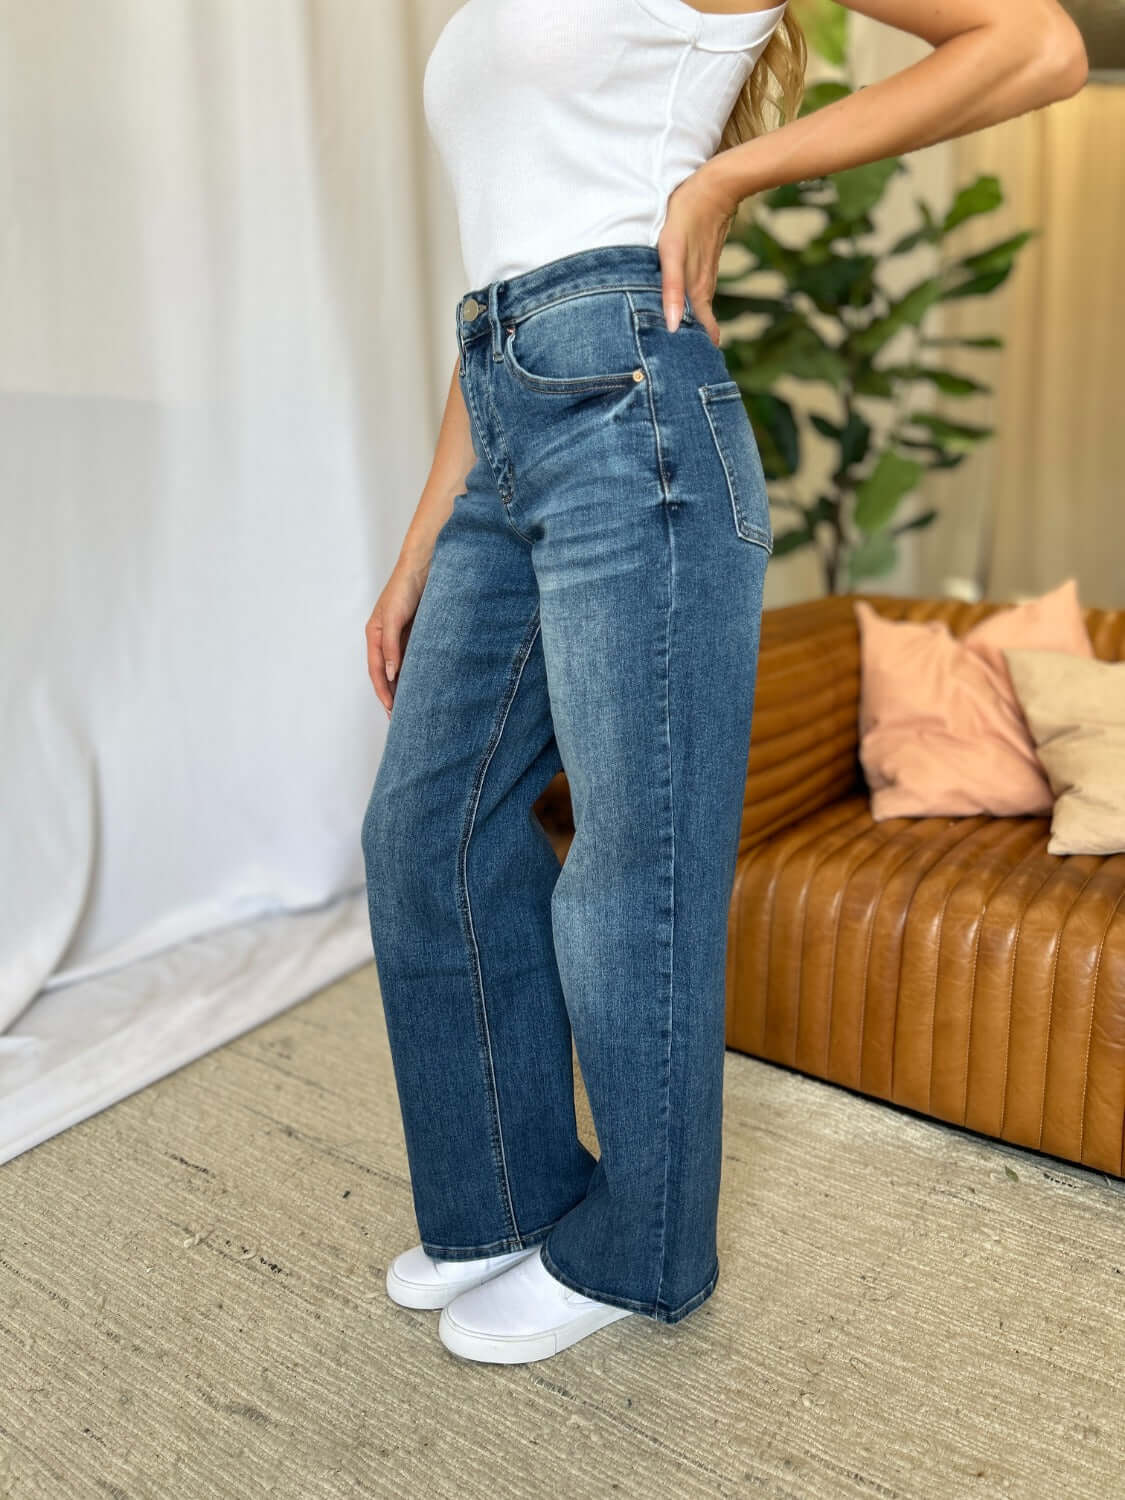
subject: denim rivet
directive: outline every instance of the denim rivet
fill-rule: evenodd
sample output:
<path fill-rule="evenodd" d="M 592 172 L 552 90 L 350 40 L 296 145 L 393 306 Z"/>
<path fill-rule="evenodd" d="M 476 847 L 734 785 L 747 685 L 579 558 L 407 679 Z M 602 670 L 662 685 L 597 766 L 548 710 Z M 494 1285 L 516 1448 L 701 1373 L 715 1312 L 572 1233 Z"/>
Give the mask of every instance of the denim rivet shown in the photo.
<path fill-rule="evenodd" d="M 636 382 L 640 382 L 645 378 L 643 369 L 634 369 L 633 376 L 633 380 Z"/>

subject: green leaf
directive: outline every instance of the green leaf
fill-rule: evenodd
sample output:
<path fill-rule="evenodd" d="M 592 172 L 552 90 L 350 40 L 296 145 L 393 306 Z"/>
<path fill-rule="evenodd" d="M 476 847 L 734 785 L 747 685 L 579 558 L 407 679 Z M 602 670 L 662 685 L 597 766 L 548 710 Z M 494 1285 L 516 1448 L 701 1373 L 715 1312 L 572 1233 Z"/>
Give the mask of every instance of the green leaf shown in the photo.
<path fill-rule="evenodd" d="M 923 221 L 922 226 L 906 234 L 892 244 L 887 253 L 892 255 L 906 253 L 923 243 L 937 243 L 941 237 L 941 230 L 934 218 L 929 206 L 924 199 L 916 198 L 913 202 Z"/>
<path fill-rule="evenodd" d="M 799 118 L 810 114 L 839 99 L 850 95 L 854 91 L 845 82 L 834 80 L 823 80 L 809 86 L 805 91 L 799 111 Z"/>
<path fill-rule="evenodd" d="M 824 215 L 823 223 L 816 233 L 810 236 L 801 255 L 804 264 L 817 264 L 826 259 L 827 254 L 835 245 L 844 243 L 846 257 L 853 257 L 857 253 L 855 248 L 858 237 L 874 227 L 869 219 L 848 222 L 837 214 L 833 195 L 827 195 L 825 200 L 809 204 Z"/>
<path fill-rule="evenodd" d="M 835 525 L 841 504 L 838 499 L 829 495 L 820 495 L 813 506 L 806 511 L 807 522 L 811 530 L 816 525 L 823 522 Z"/>
<path fill-rule="evenodd" d="M 911 519 L 899 524 L 892 529 L 892 535 L 899 536 L 908 531 L 922 529 L 930 525 L 937 517 L 938 513 L 936 509 L 930 509 Z"/>
<path fill-rule="evenodd" d="M 929 308 L 941 295 L 941 281 L 935 276 L 919 283 L 893 304 L 887 314 L 874 320 L 865 328 L 849 334 L 847 340 L 848 348 L 858 354 L 873 355 L 899 331 L 904 327 L 918 324 Z"/>
<path fill-rule="evenodd" d="M 888 448 L 879 454 L 874 469 L 856 488 L 856 503 L 853 517 L 855 525 L 862 531 L 872 533 L 885 526 L 901 499 L 915 487 L 924 472 L 924 466 Z"/>
<path fill-rule="evenodd" d="M 937 368 L 913 364 L 880 367 L 881 374 L 908 382 L 929 382 L 943 393 L 953 396 L 966 396 L 982 392 L 991 392 L 991 387 L 970 377 Z"/>
<path fill-rule="evenodd" d="M 847 421 L 842 433 L 841 448 L 841 469 L 848 469 L 864 460 L 869 449 L 871 430 L 870 426 L 858 412 L 849 409 Z"/>
<path fill-rule="evenodd" d="M 831 174 L 830 179 L 835 185 L 840 215 L 850 223 L 867 214 L 880 201 L 887 183 L 894 174 L 906 169 L 899 159 L 894 157 L 863 164 Z"/>
<path fill-rule="evenodd" d="M 912 412 L 905 419 L 908 423 L 928 429 L 936 440 L 940 441 L 944 447 L 953 451 L 968 452 L 996 431 L 993 427 L 953 422 L 934 413 L 924 412 Z"/>
<path fill-rule="evenodd" d="M 943 232 L 947 233 L 971 217 L 995 210 L 1004 200 L 999 178 L 988 173 L 979 177 L 970 184 L 958 191 L 950 208 L 946 214 L 942 226 Z"/>
<path fill-rule="evenodd" d="M 760 202 L 771 208 L 788 208 L 804 206 L 822 208 L 829 195 L 825 178 L 817 177 L 780 184 L 757 195 L 752 195 L 741 202 L 736 210 L 729 237 L 740 244 L 748 228 L 755 222 L 753 208 Z"/>
<path fill-rule="evenodd" d="M 762 202 L 768 207 L 773 210 L 804 205 L 804 185 L 799 181 L 782 184 L 759 195 Z"/>
<path fill-rule="evenodd" d="M 773 552 L 775 556 L 782 556 L 812 542 L 814 538 L 806 527 L 799 527 L 775 532 Z"/>
<path fill-rule="evenodd" d="M 870 365 L 865 364 L 858 369 L 853 377 L 852 385 L 855 394 L 886 399 L 892 399 L 895 393 L 892 381 L 880 371 Z"/>
<path fill-rule="evenodd" d="M 841 256 L 832 253 L 828 247 L 818 246 L 818 257 L 815 262 L 807 256 L 792 278 L 791 291 L 804 293 L 820 311 L 835 315 L 843 306 L 862 307 L 869 305 L 873 293 L 876 258 L 870 255 Z"/>
<path fill-rule="evenodd" d="M 803 0 L 800 9 L 800 22 L 809 50 L 816 53 L 832 66 L 843 67 L 847 60 L 848 12 L 846 8 L 829 0 Z"/>
<path fill-rule="evenodd" d="M 952 269 L 964 268 L 978 274 L 1002 269 L 1006 270 L 1010 269 L 1016 254 L 1038 231 L 1034 230 L 1027 230 L 986 247 L 981 250 L 965 256 L 952 263 Z"/>
<path fill-rule="evenodd" d="M 908 253 L 916 248 L 919 244 L 932 242 L 933 237 L 931 231 L 923 227 L 909 232 L 893 243 L 887 250 L 887 255 L 895 255 Z"/>
<path fill-rule="evenodd" d="M 832 478 L 838 482 L 850 468 L 862 462 L 867 455 L 871 433 L 870 426 L 856 410 L 850 408 L 845 424 L 840 426 L 816 414 L 810 416 L 810 421 L 821 434 L 838 443 L 840 447 L 840 457 Z M 827 502 L 838 508 L 838 503 L 823 495 L 817 503 Z M 830 518 L 834 511 L 826 514 L 824 518 Z"/>
<path fill-rule="evenodd" d="M 718 322 L 730 321 L 747 313 L 765 314 L 774 317 L 788 315 L 789 309 L 785 302 L 773 297 L 754 296 L 744 293 L 717 290 L 712 299 L 712 310 Z"/>
<path fill-rule="evenodd" d="M 995 335 L 967 336 L 939 336 L 922 333 L 919 339 L 920 344 L 927 347 L 956 346 L 995 349 L 1004 348 L 1004 341 Z"/>
<path fill-rule="evenodd" d="M 788 277 L 800 265 L 800 252 L 789 249 L 767 230 L 760 220 L 754 220 L 737 239 L 761 266 L 779 270 Z"/>
<path fill-rule="evenodd" d="M 787 375 L 806 380 L 825 381 L 837 388 L 847 379 L 847 367 L 837 352 L 826 345 L 812 327 L 795 318 L 788 327 L 771 329 L 768 335 L 751 343 L 732 343 L 725 352 L 730 373 L 744 392 L 769 391 L 780 377 Z"/>
<path fill-rule="evenodd" d="M 1006 280 L 1011 271 L 1010 267 L 983 275 L 971 277 L 942 291 L 940 300 L 952 300 L 965 297 L 988 295 Z"/>
<path fill-rule="evenodd" d="M 850 589 L 855 587 L 862 579 L 883 576 L 892 571 L 897 561 L 897 547 L 895 539 L 891 532 L 884 530 L 867 535 L 848 551 L 847 568 Z"/>
<path fill-rule="evenodd" d="M 968 455 L 963 451 L 946 451 L 938 445 L 910 440 L 897 430 L 893 434 L 893 439 L 897 446 L 926 452 L 931 455 L 931 460 L 926 466 L 927 472 L 939 469 L 953 469 L 963 463 Z"/>
<path fill-rule="evenodd" d="M 800 459 L 800 435 L 796 417 L 789 402 L 766 391 L 752 391 L 743 395 L 743 403 L 752 423 L 766 480 L 788 478 L 798 471 Z"/>
<path fill-rule="evenodd" d="M 946 451 L 938 442 L 910 437 L 900 428 L 896 428 L 889 435 L 888 440 L 894 443 L 896 447 L 913 450 L 930 455 L 930 461 L 927 465 L 927 470 L 956 468 L 968 457 L 966 449 Z"/>

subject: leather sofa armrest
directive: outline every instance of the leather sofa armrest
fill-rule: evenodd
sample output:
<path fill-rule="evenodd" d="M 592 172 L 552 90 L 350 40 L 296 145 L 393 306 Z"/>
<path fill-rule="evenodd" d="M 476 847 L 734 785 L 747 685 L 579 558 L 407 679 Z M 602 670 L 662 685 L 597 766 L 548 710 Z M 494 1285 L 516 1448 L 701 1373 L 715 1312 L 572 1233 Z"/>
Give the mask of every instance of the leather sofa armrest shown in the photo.
<path fill-rule="evenodd" d="M 843 797 L 867 791 L 858 754 L 860 651 L 852 595 L 836 595 L 763 611 L 750 748 L 739 853 Z"/>

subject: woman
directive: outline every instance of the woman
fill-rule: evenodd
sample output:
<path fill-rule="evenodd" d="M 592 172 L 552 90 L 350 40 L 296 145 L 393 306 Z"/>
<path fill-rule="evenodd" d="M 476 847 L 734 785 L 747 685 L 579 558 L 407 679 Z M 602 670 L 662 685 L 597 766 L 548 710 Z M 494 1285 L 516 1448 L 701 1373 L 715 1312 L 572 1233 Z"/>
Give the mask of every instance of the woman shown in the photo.
<path fill-rule="evenodd" d="M 372 936 L 422 1241 L 388 1268 L 388 1294 L 404 1306 L 442 1308 L 438 1334 L 449 1350 L 476 1361 L 521 1362 L 544 1358 L 632 1312 L 670 1325 L 701 1304 L 716 1287 L 725 1021 L 725 944 L 750 739 L 764 573 L 773 544 L 762 466 L 739 391 L 725 365 L 711 304 L 720 250 L 737 204 L 749 195 L 958 136 L 1074 93 L 1087 76 L 1081 35 L 1053 0 L 867 0 L 850 8 L 924 38 L 935 49 L 913 66 L 798 120 L 806 47 L 786 5 L 750 11 L 742 0 L 467 0 L 441 32 L 424 75 L 425 113 L 454 189 L 469 289 L 456 306 L 458 355 L 431 471 L 393 572 L 367 624 L 368 671 L 392 722 L 362 827 Z M 531 805 L 561 767 L 569 782 L 576 832 L 562 869 Z M 601 1152 L 595 1159 L 575 1134 L 571 1040 L 573 1036 Z M 761 131 L 766 78 L 777 82 L 786 123 Z"/>

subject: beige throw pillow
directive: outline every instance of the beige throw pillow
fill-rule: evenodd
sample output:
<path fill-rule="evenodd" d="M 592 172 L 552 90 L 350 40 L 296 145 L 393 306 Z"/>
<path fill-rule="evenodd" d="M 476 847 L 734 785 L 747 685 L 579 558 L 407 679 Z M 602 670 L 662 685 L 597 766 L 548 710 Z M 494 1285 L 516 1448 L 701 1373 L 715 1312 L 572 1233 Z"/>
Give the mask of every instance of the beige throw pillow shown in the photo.
<path fill-rule="evenodd" d="M 1065 652 L 1012 647 L 1004 651 L 1013 685 L 1055 798 L 1047 852 L 1054 854 L 1108 854 L 1125 852 L 1125 663 L 1084 659 Z"/>

